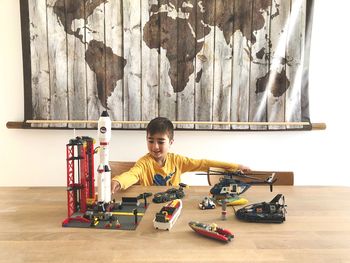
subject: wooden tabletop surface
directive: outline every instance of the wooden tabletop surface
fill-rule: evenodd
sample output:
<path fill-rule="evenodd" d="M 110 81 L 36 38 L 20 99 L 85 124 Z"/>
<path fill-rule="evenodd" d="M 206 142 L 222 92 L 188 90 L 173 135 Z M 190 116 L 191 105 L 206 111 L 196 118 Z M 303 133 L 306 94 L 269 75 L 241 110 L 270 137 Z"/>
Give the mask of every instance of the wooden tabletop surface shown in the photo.
<path fill-rule="evenodd" d="M 151 204 L 135 232 L 134 231 L 82 229 L 61 227 L 61 222 L 67 217 L 65 188 L 38 188 L 0 188 L 0 262 L 141 262 L 310 262 L 350 262 L 350 187 L 317 187 L 277 186 L 270 193 L 268 187 L 254 186 L 243 195 L 252 203 L 270 201 L 278 192 L 285 195 L 287 207 L 286 221 L 282 224 L 264 224 L 240 222 L 233 215 L 232 208 L 228 209 L 227 221 L 221 221 L 221 208 L 203 211 L 198 209 L 198 203 L 209 191 L 209 187 L 201 187 L 191 187 L 185 190 L 186 195 L 183 201 L 183 210 L 174 227 L 169 231 L 155 230 L 152 223 L 155 213 L 161 209 L 162 204 Z M 226 244 L 197 235 L 187 224 L 192 220 L 208 223 L 214 222 L 223 227 L 231 230 L 235 235 L 234 241 Z M 135 196 L 144 192 L 158 192 L 166 188 L 160 187 L 147 187 L 135 186 L 117 196 L 117 200 L 122 196 Z"/>

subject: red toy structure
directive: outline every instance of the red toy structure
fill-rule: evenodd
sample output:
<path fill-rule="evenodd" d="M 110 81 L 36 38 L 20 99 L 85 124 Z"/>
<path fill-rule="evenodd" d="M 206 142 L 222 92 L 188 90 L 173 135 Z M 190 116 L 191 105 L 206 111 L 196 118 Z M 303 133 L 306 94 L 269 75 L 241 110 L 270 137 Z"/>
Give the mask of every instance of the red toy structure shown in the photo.
<path fill-rule="evenodd" d="M 67 166 L 67 192 L 68 218 L 63 222 L 68 222 L 72 219 L 71 217 L 75 212 L 85 213 L 87 208 L 87 202 L 91 203 L 95 201 L 94 172 L 94 139 L 85 136 L 83 137 L 76 137 L 75 139 L 71 139 L 66 146 Z"/>

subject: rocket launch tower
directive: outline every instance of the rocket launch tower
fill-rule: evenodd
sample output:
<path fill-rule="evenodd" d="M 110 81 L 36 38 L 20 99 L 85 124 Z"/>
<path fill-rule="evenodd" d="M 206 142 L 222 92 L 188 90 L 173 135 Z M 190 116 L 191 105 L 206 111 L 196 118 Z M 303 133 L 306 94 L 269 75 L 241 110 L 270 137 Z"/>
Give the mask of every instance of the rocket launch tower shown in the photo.
<path fill-rule="evenodd" d="M 142 194 L 137 197 L 122 197 L 122 202 L 118 203 L 111 199 L 111 170 L 109 164 L 109 145 L 111 138 L 111 121 L 107 111 L 103 111 L 98 121 L 99 159 L 97 182 L 97 198 L 95 197 L 94 160 L 94 155 L 96 152 L 94 148 L 94 139 L 84 136 L 71 139 L 66 146 L 67 166 L 67 195 L 68 217 L 62 222 L 62 226 L 67 227 L 89 228 L 102 229 L 112 229 L 135 230 L 147 208 L 147 193 Z M 144 199 L 144 203 L 139 202 L 139 199 Z"/>

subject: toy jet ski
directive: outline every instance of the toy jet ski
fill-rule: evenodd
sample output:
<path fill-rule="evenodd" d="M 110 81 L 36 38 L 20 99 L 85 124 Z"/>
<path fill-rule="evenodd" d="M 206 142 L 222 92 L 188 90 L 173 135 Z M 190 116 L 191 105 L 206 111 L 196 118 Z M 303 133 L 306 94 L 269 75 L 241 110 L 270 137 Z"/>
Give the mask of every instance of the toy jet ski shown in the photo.
<path fill-rule="evenodd" d="M 285 203 L 285 199 L 282 194 L 278 194 L 269 202 L 263 202 L 249 205 L 242 208 L 236 211 L 235 212 L 236 217 L 241 220 L 250 222 L 267 223 L 281 223 L 285 221 L 286 207 Z"/>
<path fill-rule="evenodd" d="M 231 241 L 234 237 L 233 232 L 232 234 L 229 230 L 218 227 L 217 225 L 213 223 L 209 225 L 198 222 L 193 221 L 189 222 L 189 226 L 197 233 L 204 236 L 215 239 L 221 241 L 227 242 Z"/>

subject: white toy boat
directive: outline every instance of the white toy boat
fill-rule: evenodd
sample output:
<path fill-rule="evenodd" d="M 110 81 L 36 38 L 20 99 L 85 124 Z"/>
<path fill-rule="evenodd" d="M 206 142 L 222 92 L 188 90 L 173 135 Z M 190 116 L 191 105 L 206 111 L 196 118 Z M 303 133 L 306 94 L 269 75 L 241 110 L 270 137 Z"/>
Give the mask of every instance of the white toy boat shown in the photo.
<path fill-rule="evenodd" d="M 175 223 L 181 212 L 182 207 L 182 203 L 181 199 L 176 199 L 170 202 L 161 209 L 159 213 L 157 213 L 153 221 L 154 226 L 156 229 L 169 230 L 170 230 Z"/>

